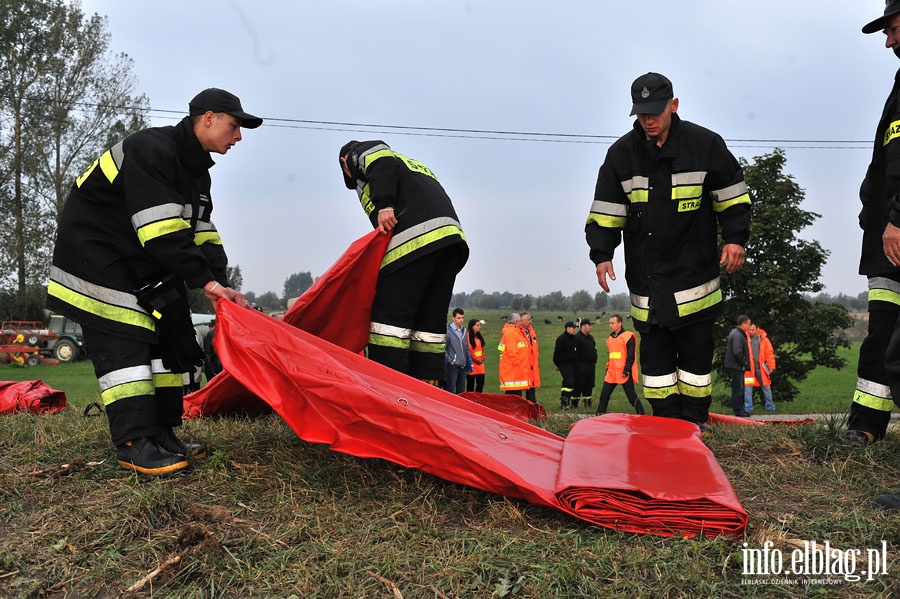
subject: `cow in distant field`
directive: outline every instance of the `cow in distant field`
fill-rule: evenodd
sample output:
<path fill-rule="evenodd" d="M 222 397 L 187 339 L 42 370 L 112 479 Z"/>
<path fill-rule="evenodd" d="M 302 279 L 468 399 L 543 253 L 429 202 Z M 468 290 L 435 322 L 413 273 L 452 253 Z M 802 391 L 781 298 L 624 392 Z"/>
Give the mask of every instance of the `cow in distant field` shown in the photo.
<path fill-rule="evenodd" d="M 550 325 L 553 323 L 548 319 L 544 319 L 544 323 L 548 325 Z"/>
<path fill-rule="evenodd" d="M 562 322 L 563 320 L 563 316 L 559 314 L 557 316 L 557 320 L 558 322 Z"/>

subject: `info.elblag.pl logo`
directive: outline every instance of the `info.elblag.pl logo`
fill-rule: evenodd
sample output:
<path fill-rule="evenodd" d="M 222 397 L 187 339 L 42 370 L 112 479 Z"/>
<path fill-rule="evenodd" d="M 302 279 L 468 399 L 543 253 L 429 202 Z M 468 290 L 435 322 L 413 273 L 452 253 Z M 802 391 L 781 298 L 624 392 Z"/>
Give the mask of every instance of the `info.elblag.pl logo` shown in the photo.
<path fill-rule="evenodd" d="M 794 549 L 784 550 L 775 547 L 773 541 L 766 541 L 761 548 L 750 548 L 747 542 L 742 545 L 743 568 L 742 573 L 745 577 L 763 577 L 759 578 L 744 578 L 741 584 L 839 584 L 843 582 L 872 581 L 878 577 L 888 575 L 888 562 L 887 541 L 882 540 L 880 546 L 863 549 L 854 548 L 844 549 L 833 548 L 827 540 L 821 544 L 814 540 L 788 542 Z"/>

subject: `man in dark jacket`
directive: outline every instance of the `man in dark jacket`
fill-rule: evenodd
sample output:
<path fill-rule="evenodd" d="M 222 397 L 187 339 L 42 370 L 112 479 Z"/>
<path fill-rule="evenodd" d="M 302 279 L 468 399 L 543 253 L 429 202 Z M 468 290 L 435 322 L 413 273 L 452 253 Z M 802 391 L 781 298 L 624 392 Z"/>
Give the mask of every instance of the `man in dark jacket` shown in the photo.
<path fill-rule="evenodd" d="M 591 406 L 593 389 L 596 383 L 596 365 L 598 356 L 596 348 L 596 343 L 591 333 L 593 323 L 586 319 L 580 322 L 579 330 L 575 335 L 576 367 L 575 376 L 575 390 L 573 391 L 572 404 L 575 409 L 581 400 L 586 407 Z"/>
<path fill-rule="evenodd" d="M 648 73 L 634 80 L 631 90 L 634 128 L 611 146 L 600 170 L 585 232 L 600 287 L 609 293 L 608 279 L 616 280 L 612 262 L 615 249 L 624 239 L 626 278 L 632 302 L 631 316 L 641 339 L 641 369 L 644 393 L 656 416 L 682 418 L 705 428 L 711 402 L 714 319 L 723 312 L 719 275 L 722 264 L 732 274 L 744 264 L 744 245 L 749 237 L 750 199 L 740 165 L 717 133 L 678 118 L 678 103 L 669 80 L 659 73 Z M 720 252 L 717 246 L 719 232 L 724 242 Z"/>
<path fill-rule="evenodd" d="M 435 385 L 446 376 L 444 357 L 446 334 L 445 321 L 456 276 L 467 261 L 469 250 L 455 210 L 448 195 L 432 171 L 424 164 L 395 152 L 382 141 L 350 141 L 341 148 L 339 158 L 346 187 L 357 191 L 363 209 L 374 227 L 385 234 L 393 233 L 381 265 L 371 315 L 368 356 L 372 360 Z"/>
<path fill-rule="evenodd" d="M 563 333 L 558 336 L 556 340 L 552 359 L 555 366 L 562 376 L 560 406 L 563 411 L 571 408 L 572 396 L 575 385 L 576 354 L 575 337 L 576 326 L 574 322 L 566 322 Z"/>
<path fill-rule="evenodd" d="M 226 274 L 227 259 L 218 233 L 210 218 L 213 207 L 210 190 L 211 152 L 223 154 L 242 139 L 241 128 L 257 128 L 263 120 L 244 112 L 236 95 L 212 87 L 201 92 L 189 102 L 189 115 L 175 126 L 149 128 L 130 135 L 102 155 L 74 183 L 61 214 L 48 287 L 48 307 L 80 323 L 99 383 L 119 464 L 147 475 L 160 475 L 183 469 L 200 447 L 182 442 L 171 429 L 180 425 L 183 410 L 182 375 L 202 363 L 202 352 L 196 340 L 184 287 L 203 288 L 211 301 L 222 299 L 249 306 L 243 296 L 229 286 Z"/>
<path fill-rule="evenodd" d="M 734 415 L 748 418 L 751 414 L 744 409 L 744 376 L 749 367 L 749 355 L 746 332 L 752 322 L 747 315 L 740 315 L 737 319 L 736 327 L 730 331 L 727 337 L 724 361 L 724 367 L 728 370 L 731 380 L 731 402 Z"/>

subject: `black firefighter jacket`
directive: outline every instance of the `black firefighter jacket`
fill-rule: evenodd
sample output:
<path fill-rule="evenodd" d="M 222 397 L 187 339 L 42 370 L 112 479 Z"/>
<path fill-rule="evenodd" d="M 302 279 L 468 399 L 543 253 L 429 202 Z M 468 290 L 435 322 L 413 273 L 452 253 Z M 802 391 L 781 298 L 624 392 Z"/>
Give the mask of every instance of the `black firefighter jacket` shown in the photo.
<path fill-rule="evenodd" d="M 624 238 L 626 280 L 630 291 L 635 328 L 644 332 L 650 323 L 676 328 L 697 320 L 714 318 L 722 312 L 722 295 L 719 282 L 720 258 L 717 236 L 720 225 L 723 243 L 745 245 L 749 237 L 750 198 L 741 167 L 718 134 L 673 115 L 669 135 L 662 149 L 647 138 L 637 120 L 632 130 L 612 145 L 599 172 L 594 199 L 585 229 L 591 259 L 595 264 L 612 260 L 615 249 Z"/>
<path fill-rule="evenodd" d="M 395 152 L 383 141 L 366 141 L 356 144 L 348 159 L 347 164 L 353 178 L 347 181 L 349 188 L 354 184 L 363 209 L 373 225 L 377 227 L 378 211 L 388 207 L 392 207 L 398 221 L 381 265 L 381 272 L 386 273 L 398 269 L 417 257 L 458 243 L 461 250 L 459 269 L 464 265 L 468 257 L 468 247 L 455 210 L 448 195 L 434 174 L 426 165 Z"/>
<path fill-rule="evenodd" d="M 83 324 L 101 328 L 112 333 L 153 342 L 157 340 L 155 321 L 137 302 L 135 290 L 173 276 L 195 289 L 213 279 L 227 286 L 227 259 L 219 235 L 210 219 L 212 208 L 209 168 L 215 163 L 194 135 L 190 116 L 173 126 L 150 128 L 134 133 L 107 151 L 76 180 L 67 198 L 59 224 L 48 288 L 48 307 Z"/>

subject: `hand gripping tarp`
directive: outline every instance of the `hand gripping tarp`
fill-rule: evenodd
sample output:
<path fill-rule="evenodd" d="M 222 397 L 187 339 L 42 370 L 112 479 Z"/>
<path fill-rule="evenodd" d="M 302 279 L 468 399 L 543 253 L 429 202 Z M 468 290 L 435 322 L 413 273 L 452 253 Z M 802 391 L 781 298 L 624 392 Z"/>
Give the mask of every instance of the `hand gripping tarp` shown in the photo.
<path fill-rule="evenodd" d="M 66 406 L 66 396 L 64 392 L 53 388 L 40 380 L 30 380 L 32 381 L 12 382 L 0 381 L 0 414 L 9 414 L 22 411 L 38 414 L 52 414 L 64 410 Z"/>
<path fill-rule="evenodd" d="M 304 441 L 330 444 L 333 450 L 357 456 L 381 458 L 475 488 L 556 508 L 586 521 L 618 530 L 667 536 L 742 536 L 748 517 L 718 462 L 702 441 L 697 427 L 687 422 L 650 416 L 613 414 L 577 421 L 566 439 L 511 416 L 401 374 L 269 316 L 222 301 L 218 306 L 216 347 L 225 369 L 246 389 L 267 402 Z"/>

